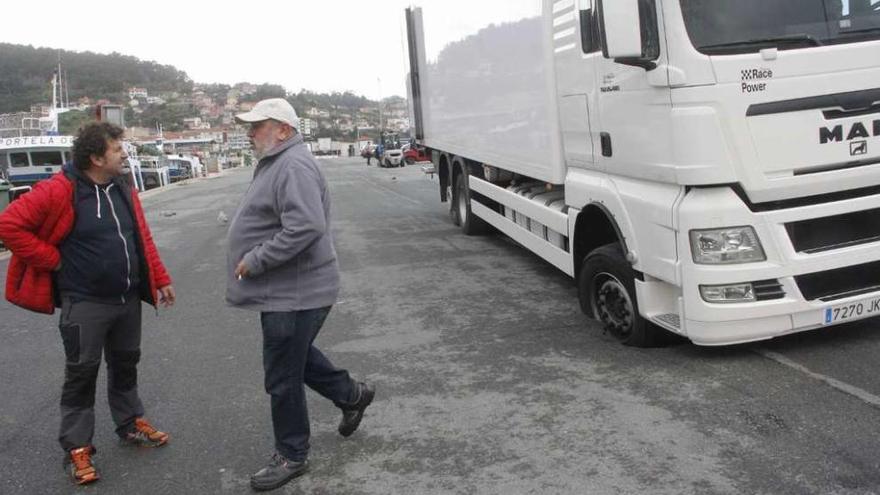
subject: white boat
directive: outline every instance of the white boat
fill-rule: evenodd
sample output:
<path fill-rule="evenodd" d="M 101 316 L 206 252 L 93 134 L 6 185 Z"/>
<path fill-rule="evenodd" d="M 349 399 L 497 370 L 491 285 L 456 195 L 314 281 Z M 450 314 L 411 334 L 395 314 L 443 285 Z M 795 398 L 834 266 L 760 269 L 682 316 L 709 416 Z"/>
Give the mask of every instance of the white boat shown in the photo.
<path fill-rule="evenodd" d="M 164 156 L 169 170 L 170 181 L 172 182 L 204 176 L 202 164 L 198 157 L 191 155 L 173 154 L 169 154 Z"/>
<path fill-rule="evenodd" d="M 28 137 L 13 137 L 0 139 L 0 170 L 13 185 L 30 185 L 47 178 L 61 170 L 62 165 L 71 160 L 72 136 L 32 136 Z"/>

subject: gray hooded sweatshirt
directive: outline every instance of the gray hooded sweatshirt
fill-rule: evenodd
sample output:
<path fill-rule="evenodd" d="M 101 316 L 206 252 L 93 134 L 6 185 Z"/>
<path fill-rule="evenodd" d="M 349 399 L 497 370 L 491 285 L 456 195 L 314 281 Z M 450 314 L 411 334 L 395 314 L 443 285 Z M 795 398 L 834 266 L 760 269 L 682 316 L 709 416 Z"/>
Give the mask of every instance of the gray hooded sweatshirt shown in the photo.
<path fill-rule="evenodd" d="M 330 198 L 326 181 L 316 161 L 304 143 L 302 135 L 298 134 L 269 151 L 258 163 L 251 183 L 230 223 L 228 234 L 228 277 L 226 299 L 231 306 L 261 312 L 285 312 L 320 308 L 335 304 L 339 289 L 338 265 L 330 227 Z M 242 259 L 250 274 L 238 281 L 234 275 L 234 270 Z"/>

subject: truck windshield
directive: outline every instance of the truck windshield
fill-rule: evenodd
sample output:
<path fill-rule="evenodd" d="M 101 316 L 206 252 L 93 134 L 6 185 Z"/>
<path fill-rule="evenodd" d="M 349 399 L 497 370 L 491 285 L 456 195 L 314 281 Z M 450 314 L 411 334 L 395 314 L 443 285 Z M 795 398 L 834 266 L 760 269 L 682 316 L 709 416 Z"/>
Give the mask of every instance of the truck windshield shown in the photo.
<path fill-rule="evenodd" d="M 756 52 L 765 48 L 791 49 L 880 39 L 880 0 L 680 0 L 688 33 L 695 47 L 702 53 L 716 55 Z"/>

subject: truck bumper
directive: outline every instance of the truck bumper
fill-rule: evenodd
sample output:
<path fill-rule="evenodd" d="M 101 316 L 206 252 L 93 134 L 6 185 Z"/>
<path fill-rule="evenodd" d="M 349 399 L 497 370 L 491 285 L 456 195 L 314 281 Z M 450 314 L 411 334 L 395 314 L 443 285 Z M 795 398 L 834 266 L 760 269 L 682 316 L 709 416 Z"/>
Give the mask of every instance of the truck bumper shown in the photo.
<path fill-rule="evenodd" d="M 840 324 L 880 315 L 880 241 L 870 239 L 838 245 L 833 233 L 822 228 L 830 218 L 846 223 L 848 216 L 880 209 L 880 195 L 869 196 L 777 210 L 753 211 L 729 188 L 693 190 L 684 201 L 679 211 L 680 224 L 678 247 L 681 270 L 679 332 L 699 345 L 724 345 L 767 339 L 796 332 L 821 328 L 830 331 Z M 707 265 L 694 263 L 688 234 L 692 229 L 725 228 L 744 225 L 753 225 L 766 255 L 767 261 L 732 265 Z M 785 295 L 743 303 L 708 303 L 701 295 L 699 286 L 769 282 L 782 291 Z M 828 242 L 828 249 L 804 249 L 798 242 L 791 226 L 796 224 L 808 226 L 812 242 Z M 812 223 L 816 218 L 825 222 Z"/>

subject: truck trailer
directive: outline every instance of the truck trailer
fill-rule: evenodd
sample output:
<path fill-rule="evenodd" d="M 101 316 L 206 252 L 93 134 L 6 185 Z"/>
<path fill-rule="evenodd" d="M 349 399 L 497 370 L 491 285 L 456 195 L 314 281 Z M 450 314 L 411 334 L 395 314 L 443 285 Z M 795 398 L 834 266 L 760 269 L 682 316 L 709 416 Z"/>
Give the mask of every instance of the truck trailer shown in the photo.
<path fill-rule="evenodd" d="M 429 8 L 412 7 L 406 11 L 410 71 L 407 81 L 415 140 L 428 150 L 439 180 L 439 199 L 449 203 L 450 218 L 468 236 L 496 228 L 574 279 L 581 308 L 626 345 L 651 346 L 667 330 L 701 345 L 723 345 L 755 341 L 880 315 L 880 0 L 737 0 L 513 0 L 478 29 L 463 35 L 455 29 L 434 29 Z"/>

